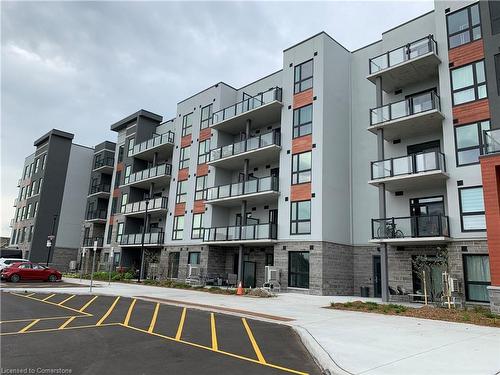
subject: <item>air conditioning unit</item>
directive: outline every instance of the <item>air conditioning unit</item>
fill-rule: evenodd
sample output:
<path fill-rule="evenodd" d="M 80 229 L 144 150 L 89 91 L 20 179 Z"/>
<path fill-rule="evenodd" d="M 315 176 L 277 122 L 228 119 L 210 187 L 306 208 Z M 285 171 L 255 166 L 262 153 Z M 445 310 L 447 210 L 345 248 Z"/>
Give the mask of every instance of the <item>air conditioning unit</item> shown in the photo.
<path fill-rule="evenodd" d="M 449 277 L 449 287 L 451 292 L 454 292 L 459 293 L 460 291 L 460 283 L 458 279 Z"/>
<path fill-rule="evenodd" d="M 265 283 L 268 283 L 275 282 L 279 281 L 279 270 L 277 267 L 271 266 L 265 266 Z"/>

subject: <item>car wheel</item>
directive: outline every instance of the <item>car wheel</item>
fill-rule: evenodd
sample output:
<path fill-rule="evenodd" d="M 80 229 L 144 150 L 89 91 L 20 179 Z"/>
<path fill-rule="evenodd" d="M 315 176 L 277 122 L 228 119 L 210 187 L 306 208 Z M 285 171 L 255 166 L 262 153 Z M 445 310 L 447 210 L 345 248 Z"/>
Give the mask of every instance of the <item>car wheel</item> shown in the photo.
<path fill-rule="evenodd" d="M 10 276 L 10 281 L 16 283 L 20 281 L 20 276 L 17 274 L 13 274 L 15 275 Z"/>
<path fill-rule="evenodd" d="M 54 282 L 57 281 L 57 276 L 53 274 L 52 274 L 48 277 L 48 281 L 50 282 Z"/>

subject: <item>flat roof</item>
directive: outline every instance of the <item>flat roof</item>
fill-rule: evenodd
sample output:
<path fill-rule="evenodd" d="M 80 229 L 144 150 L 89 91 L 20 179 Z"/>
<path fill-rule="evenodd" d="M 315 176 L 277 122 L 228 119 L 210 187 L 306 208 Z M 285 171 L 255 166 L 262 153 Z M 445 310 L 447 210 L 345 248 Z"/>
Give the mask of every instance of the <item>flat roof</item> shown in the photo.
<path fill-rule="evenodd" d="M 74 138 L 74 134 L 56 129 L 53 129 L 48 132 L 36 140 L 35 140 L 34 144 L 35 148 L 44 143 L 52 136 L 56 136 L 64 138 L 71 140 Z"/>
<path fill-rule="evenodd" d="M 162 121 L 163 117 L 159 115 L 149 111 L 142 109 L 138 111 L 113 124 L 111 126 L 111 130 L 114 131 L 118 131 L 122 129 L 138 118 L 140 117 L 144 117 L 160 122 Z"/>

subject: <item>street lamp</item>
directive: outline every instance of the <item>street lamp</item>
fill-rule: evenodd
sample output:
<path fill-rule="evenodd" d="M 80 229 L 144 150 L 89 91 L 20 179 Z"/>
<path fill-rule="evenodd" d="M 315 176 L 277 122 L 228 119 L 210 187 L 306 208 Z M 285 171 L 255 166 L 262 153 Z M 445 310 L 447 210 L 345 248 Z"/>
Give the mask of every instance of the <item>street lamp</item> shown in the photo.
<path fill-rule="evenodd" d="M 147 224 L 148 218 L 147 216 L 148 214 L 149 196 L 146 196 L 145 203 L 146 207 L 145 208 L 144 221 L 142 234 L 141 245 L 141 255 L 140 268 L 137 281 L 139 284 L 144 277 L 143 271 L 144 273 L 144 245 L 145 235 Z"/>
<path fill-rule="evenodd" d="M 55 236 L 54 231 L 55 233 L 55 228 L 56 222 L 58 215 L 56 214 L 54 214 L 53 219 L 53 223 L 52 228 L 51 235 L 48 236 L 47 244 L 48 252 L 47 258 L 46 265 L 48 268 L 50 257 L 50 256 L 53 244 L 54 244 Z"/>

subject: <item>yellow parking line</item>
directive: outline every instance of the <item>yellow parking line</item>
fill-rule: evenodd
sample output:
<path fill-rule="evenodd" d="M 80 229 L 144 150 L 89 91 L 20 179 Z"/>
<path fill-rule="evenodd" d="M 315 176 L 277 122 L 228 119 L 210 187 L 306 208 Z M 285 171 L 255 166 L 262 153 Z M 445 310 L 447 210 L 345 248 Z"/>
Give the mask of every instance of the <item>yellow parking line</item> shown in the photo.
<path fill-rule="evenodd" d="M 154 328 L 157 318 L 160 305 L 158 302 L 155 307 L 155 308 L 150 325 L 148 331 L 149 333 L 153 332 Z"/>
<path fill-rule="evenodd" d="M 211 326 L 212 344 L 212 349 L 215 351 L 219 350 L 218 349 L 218 345 L 216 331 L 215 318 L 214 313 L 211 313 L 210 318 L 211 316 Z"/>
<path fill-rule="evenodd" d="M 175 338 L 175 340 L 179 341 L 181 339 L 184 322 L 185 321 L 186 311 L 187 309 L 184 307 L 182 312 L 178 327 L 177 332 Z"/>
<path fill-rule="evenodd" d="M 102 324 L 106 318 L 110 315 L 117 303 L 120 298 L 120 296 L 118 296 L 108 310 L 97 323 L 96 325 L 98 326 Z"/>
<path fill-rule="evenodd" d="M 19 333 L 23 333 L 25 332 L 30 328 L 40 321 L 40 319 L 35 319 L 37 320 L 34 320 L 29 324 L 19 331 L 17 332 Z"/>
<path fill-rule="evenodd" d="M 63 329 L 76 318 L 75 316 L 73 317 L 71 317 L 62 324 L 58 329 Z"/>
<path fill-rule="evenodd" d="M 123 324 L 126 326 L 128 326 L 131 316 L 132 312 L 136 302 L 136 299 L 134 298 L 131 303 L 129 307 L 128 311 Z"/>
<path fill-rule="evenodd" d="M 71 295 L 71 296 L 67 298 L 59 303 L 57 304 L 60 306 L 67 302 L 73 298 L 75 297 L 75 295 Z"/>
<path fill-rule="evenodd" d="M 25 295 L 14 293 L 10 293 L 13 295 L 15 295 L 21 297 L 30 299 L 36 301 L 55 306 L 76 312 L 81 313 L 87 316 L 91 316 L 93 315 L 73 308 L 62 305 L 49 301 L 43 301 L 37 298 L 31 297 L 31 295 Z"/>
<path fill-rule="evenodd" d="M 22 333 L 20 332 L 12 332 L 0 333 L 0 336 L 14 335 L 21 334 L 29 334 L 42 332 L 46 332 L 59 331 L 59 328 L 52 328 L 48 329 L 33 330 Z M 63 330 L 68 330 L 86 328 L 100 328 L 108 326 L 112 326 L 123 325 L 120 323 L 106 323 L 99 326 L 93 325 L 76 326 L 72 327 L 67 327 Z"/>
<path fill-rule="evenodd" d="M 33 321 L 34 319 L 38 319 L 41 321 L 48 320 L 63 319 L 67 319 L 73 316 L 54 316 L 56 317 L 52 317 L 32 318 L 22 319 L 10 320 L 0 321 L 0 324 L 13 323 L 22 322 Z"/>
<path fill-rule="evenodd" d="M 77 311 L 83 312 L 84 312 L 84 311 L 94 300 L 98 298 L 98 296 L 95 296 L 90 300 L 79 310 Z"/>
<path fill-rule="evenodd" d="M 245 318 L 242 318 L 242 321 L 252 345 L 257 357 L 259 362 L 265 364 L 266 362 L 255 339 L 251 330 Z"/>
<path fill-rule="evenodd" d="M 57 294 L 52 294 L 47 297 L 42 299 L 41 301 L 46 301 L 56 295 Z"/>

